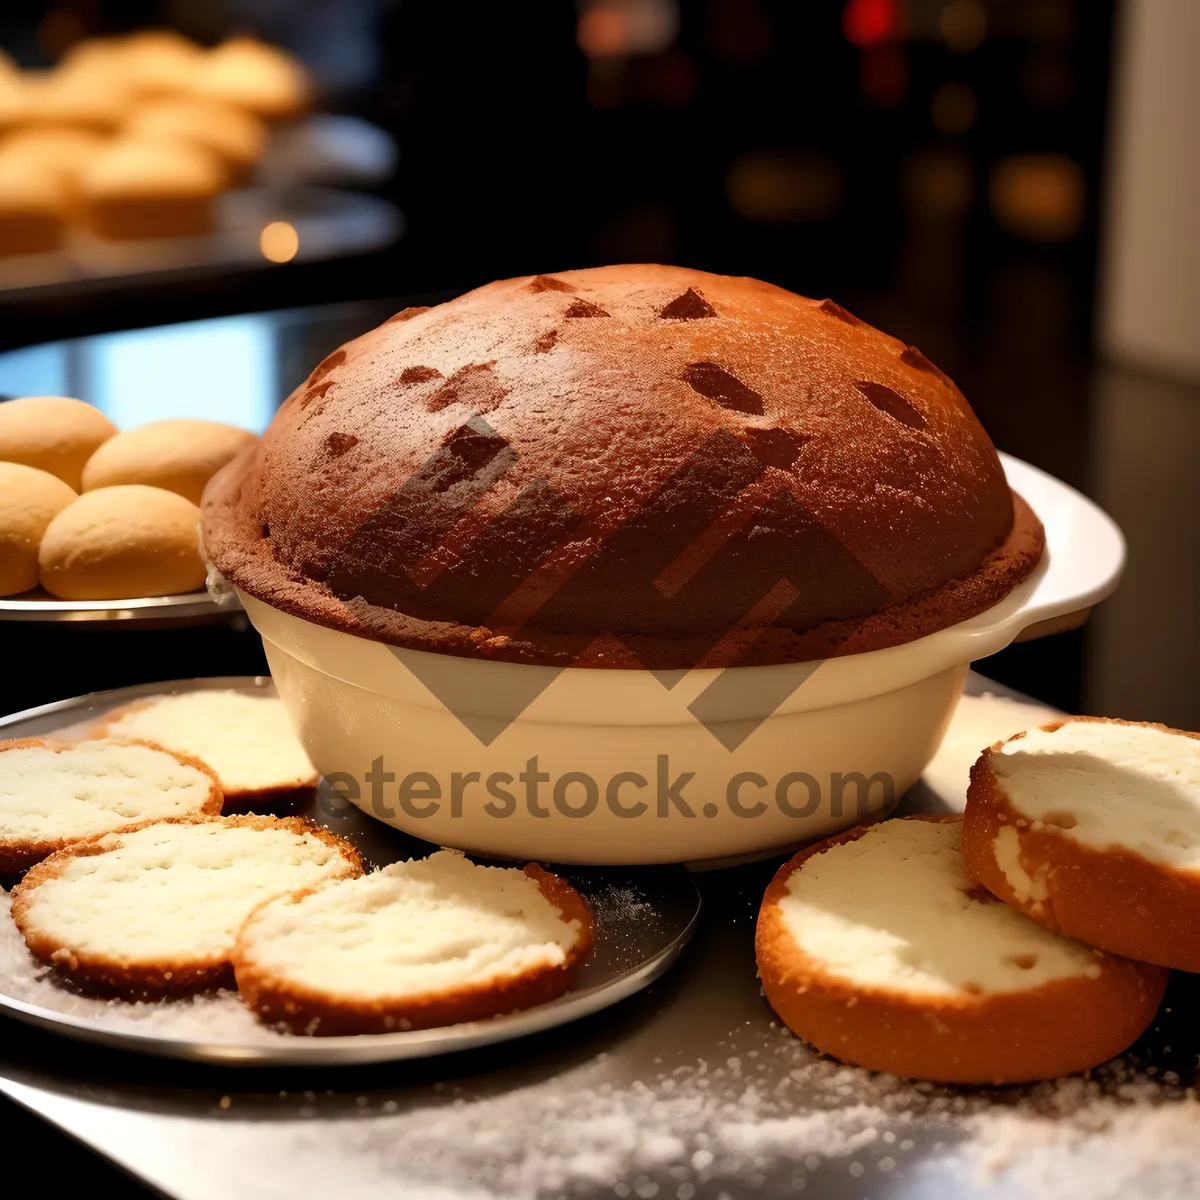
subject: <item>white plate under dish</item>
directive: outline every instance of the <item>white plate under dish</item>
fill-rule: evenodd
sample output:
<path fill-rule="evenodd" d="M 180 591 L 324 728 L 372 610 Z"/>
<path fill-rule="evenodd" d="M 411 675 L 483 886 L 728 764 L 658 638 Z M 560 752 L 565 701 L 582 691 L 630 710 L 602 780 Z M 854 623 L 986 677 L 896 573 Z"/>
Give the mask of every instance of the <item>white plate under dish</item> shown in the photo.
<path fill-rule="evenodd" d="M 765 853 L 837 831 L 888 808 L 916 780 L 941 740 L 971 662 L 1002 649 L 1026 630 L 1049 628 L 1074 618 L 1115 590 L 1125 560 L 1124 538 L 1112 520 L 1078 492 L 1028 464 L 1002 455 L 1010 485 L 1031 504 L 1045 525 L 1047 551 L 1034 574 L 1000 603 L 973 618 L 907 644 L 811 663 L 731 668 L 715 689 L 719 670 L 692 670 L 667 687 L 650 671 L 557 668 L 478 660 L 400 649 L 308 622 L 239 592 L 248 615 L 260 633 L 276 684 L 313 763 L 367 813 L 423 838 L 489 856 L 597 864 L 635 864 L 724 860 Z"/>
<path fill-rule="evenodd" d="M 138 1053 L 224 1065 L 257 1067 L 358 1065 L 429 1057 L 506 1041 L 566 1024 L 611 1006 L 646 987 L 674 963 L 693 933 L 700 906 L 699 893 L 683 868 L 616 870 L 557 868 L 588 901 L 596 921 L 595 942 L 570 991 L 556 1001 L 509 1015 L 426 1030 L 353 1036 L 307 1037 L 276 1033 L 258 1025 L 233 994 L 143 1005 L 84 998 L 34 975 L 34 965 L 6 911 L 0 911 L 0 1012 L 63 1036 Z M 113 708 L 147 696 L 216 688 L 260 693 L 271 689 L 270 679 L 239 676 L 158 683 L 105 691 L 32 709 L 0 720 L 0 738 L 75 734 Z M 368 868 L 427 854 L 437 847 L 411 839 L 341 803 L 324 786 L 288 813 L 308 817 L 355 844 Z"/>

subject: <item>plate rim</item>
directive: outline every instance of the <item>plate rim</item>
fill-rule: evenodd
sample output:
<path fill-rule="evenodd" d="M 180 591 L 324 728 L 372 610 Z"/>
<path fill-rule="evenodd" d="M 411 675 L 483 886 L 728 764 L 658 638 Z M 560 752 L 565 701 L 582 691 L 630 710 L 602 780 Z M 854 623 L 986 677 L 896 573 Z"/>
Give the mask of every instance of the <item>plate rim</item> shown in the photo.
<path fill-rule="evenodd" d="M 239 614 L 243 611 L 235 596 L 228 600 L 218 600 L 207 589 L 173 595 L 137 597 L 107 600 L 69 600 L 35 597 L 23 599 L 19 596 L 0 598 L 0 620 L 26 621 L 98 623 L 111 621 L 167 619 L 201 615 Z"/>
<path fill-rule="evenodd" d="M 274 1042 L 215 1042 L 114 1029 L 96 1018 L 75 1016 L 0 993 L 0 1015 L 79 1041 L 154 1057 L 224 1066 L 269 1067 L 365 1065 L 431 1057 L 503 1042 L 551 1029 L 593 1014 L 629 998 L 665 974 L 683 952 L 697 930 L 703 899 L 693 879 L 680 869 L 695 902 L 686 926 L 656 953 L 604 982 L 535 1007 L 486 1019 L 423 1030 L 308 1038 L 294 1035 Z M 117 704 L 146 694 L 237 687 L 265 691 L 275 689 L 270 676 L 230 675 L 152 682 L 96 691 L 0 716 L 0 733 L 15 724 L 108 701 Z"/>

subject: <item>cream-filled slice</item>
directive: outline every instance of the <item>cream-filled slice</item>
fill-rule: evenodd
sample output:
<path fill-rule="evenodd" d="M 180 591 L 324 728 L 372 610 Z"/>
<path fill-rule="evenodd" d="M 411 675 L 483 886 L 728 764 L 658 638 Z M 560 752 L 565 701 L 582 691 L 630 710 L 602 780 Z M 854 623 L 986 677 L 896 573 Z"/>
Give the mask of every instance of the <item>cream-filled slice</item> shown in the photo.
<path fill-rule="evenodd" d="M 399 1000 L 473 987 L 492 986 L 539 968 L 562 966 L 584 933 L 578 920 L 567 921 L 530 875 L 519 869 L 476 865 L 457 852 L 440 851 L 423 860 L 396 863 L 361 878 L 340 881 L 299 897 L 282 897 L 257 911 L 243 930 L 238 945 L 238 969 L 247 960 L 260 973 L 301 989 L 360 1001 Z"/>
<path fill-rule="evenodd" d="M 856 840 L 832 845 L 791 873 L 778 906 L 786 928 L 799 949 L 829 974 L 857 988 L 878 988 L 934 997 L 1027 991 L 1059 980 L 1098 977 L 1102 971 L 1094 950 L 1045 930 L 975 887 L 965 870 L 960 851 L 960 823 L 894 819 L 873 827 Z"/>
<path fill-rule="evenodd" d="M 300 821 L 277 821 L 266 817 L 213 819 L 156 823 L 128 832 L 107 835 L 78 855 L 69 849 L 43 863 L 18 891 L 15 912 L 26 941 L 57 945 L 62 957 L 88 956 L 125 964 L 165 964 L 228 958 L 238 928 L 257 905 L 283 892 L 308 887 L 359 871 L 358 863 L 331 838 L 303 829 Z"/>
<path fill-rule="evenodd" d="M 1187 870 L 1200 870 L 1200 740 L 1146 725 L 1081 720 L 1068 722 L 1051 731 L 1033 730 L 1005 744 L 989 757 L 990 768 L 1010 808 L 1023 818 L 1056 827 L 1064 836 L 1095 850 L 1126 849 L 1152 861 Z M 997 861 L 1005 854 L 1005 846 L 996 845 Z"/>
<path fill-rule="evenodd" d="M 83 838 L 142 821 L 214 811 L 221 800 L 213 777 L 199 766 L 182 761 L 167 750 L 115 740 L 99 739 L 73 744 L 34 743 L 0 744 L 0 841 L 39 844 Z"/>

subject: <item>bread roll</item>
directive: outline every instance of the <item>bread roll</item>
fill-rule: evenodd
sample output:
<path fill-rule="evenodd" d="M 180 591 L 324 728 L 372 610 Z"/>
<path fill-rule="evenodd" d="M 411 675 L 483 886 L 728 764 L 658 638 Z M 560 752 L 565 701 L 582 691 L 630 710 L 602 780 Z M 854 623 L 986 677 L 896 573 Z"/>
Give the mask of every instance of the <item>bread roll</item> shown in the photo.
<path fill-rule="evenodd" d="M 76 842 L 39 863 L 13 891 L 13 917 L 31 952 L 85 990 L 160 996 L 199 991 L 234 983 L 230 959 L 237 931 L 254 908 L 277 895 L 361 873 L 361 862 L 354 848 L 328 831 L 301 819 L 243 815 L 170 818 Z"/>
<path fill-rule="evenodd" d="M 27 72 L 24 78 L 27 100 L 26 121 L 35 126 L 77 128 L 110 134 L 126 120 L 132 108 L 134 98 L 127 81 L 118 73 L 96 69 L 60 69 L 42 72 Z"/>
<path fill-rule="evenodd" d="M 66 483 L 47 472 L 16 463 L 0 462 L 0 597 L 20 593 L 37 586 L 39 549 L 45 530 L 55 516 L 77 499 L 77 495 Z"/>
<path fill-rule="evenodd" d="M 268 120 L 283 120 L 302 114 L 310 105 L 310 88 L 305 70 L 295 58 L 284 51 L 253 39 L 239 37 L 227 41 L 213 50 L 195 76 L 194 86 L 197 94 L 233 105 Z"/>
<path fill-rule="evenodd" d="M 50 252 L 60 248 L 65 238 L 71 205 L 70 185 L 60 173 L 45 163 L 29 161 L 0 147 L 0 256 Z"/>
<path fill-rule="evenodd" d="M 28 120 L 29 104 L 29 95 L 23 76 L 15 70 L 10 72 L 0 69 L 0 137 L 8 131 L 23 127 Z"/>
<path fill-rule="evenodd" d="M 823 1053 L 869 1069 L 945 1083 L 993 1084 L 1037 1081 L 1093 1068 L 1125 1050 L 1152 1022 L 1169 977 L 1166 970 L 1110 955 L 1043 929 L 972 884 L 960 851 L 961 817 L 912 817 L 861 827 L 802 852 L 781 868 L 767 890 L 758 921 L 755 952 L 767 1000 L 790 1028 Z"/>
<path fill-rule="evenodd" d="M 189 91 L 207 56 L 200 46 L 173 30 L 142 30 L 124 39 L 120 53 L 121 66 L 135 95 L 142 99 L 176 95 Z"/>
<path fill-rule="evenodd" d="M 116 426 L 95 407 L 80 400 L 65 397 L 39 396 L 18 398 L 0 403 L 0 461 L 15 462 L 47 471 L 61 479 L 77 492 L 80 488 L 83 467 L 98 447 L 117 433 Z"/>
<path fill-rule="evenodd" d="M 563 994 L 592 943 L 592 917 L 582 897 L 563 880 L 535 866 L 520 868 L 476 865 L 459 853 L 443 850 L 424 859 L 395 863 L 365 877 L 349 879 L 277 899 L 255 910 L 240 931 L 233 954 L 234 975 L 243 998 L 260 1019 L 304 1034 L 341 1035 L 420 1029 L 491 1017 L 548 1002 Z"/>
<path fill-rule="evenodd" d="M 139 107 L 124 127 L 123 134 L 130 138 L 152 140 L 176 140 L 196 145 L 218 157 L 224 164 L 231 182 L 244 182 L 265 150 L 267 130 L 261 120 L 249 112 L 221 102 L 194 97 L 171 97 L 157 100 Z"/>
<path fill-rule="evenodd" d="M 87 130 L 66 128 L 41 128 L 33 127 L 12 133 L 0 147 L 0 155 L 22 162 L 44 165 L 59 173 L 69 185 L 73 200 L 80 176 L 89 163 L 105 148 L 107 141 L 102 135 Z"/>
<path fill-rule="evenodd" d="M 214 201 L 225 183 L 225 168 L 215 156 L 197 145 L 162 139 L 121 139 L 94 160 L 82 174 L 80 187 L 84 221 L 97 236 L 116 240 L 197 235 L 211 231 L 215 225 Z"/>
<path fill-rule="evenodd" d="M 963 835 L 963 856 L 973 877 L 1005 902 L 1046 927 L 1131 958 L 1193 972 L 1200 971 L 1200 735 L 1156 725 L 1094 718 L 1074 718 L 1022 733 L 984 752 L 972 772 Z"/>
<path fill-rule="evenodd" d="M 81 486 L 85 492 L 116 485 L 140 483 L 174 492 L 198 505 L 206 484 L 213 474 L 256 440 L 256 435 L 237 427 L 201 420 L 169 419 L 151 423 L 120 433 L 98 449 L 84 467 Z"/>
<path fill-rule="evenodd" d="M 121 599 L 178 594 L 202 589 L 207 571 L 199 549 L 199 510 L 194 504 L 171 492 L 142 485 L 128 485 L 87 492 L 55 517 L 45 531 L 39 554 L 40 582 L 50 593 L 64 599 Z"/>
<path fill-rule="evenodd" d="M 220 813 L 223 796 L 213 771 L 199 760 L 174 753 L 152 743 L 103 739 L 72 743 L 54 743 L 35 738 L 0 742 L 0 873 L 23 871 L 72 842 L 151 820 L 177 816 Z"/>

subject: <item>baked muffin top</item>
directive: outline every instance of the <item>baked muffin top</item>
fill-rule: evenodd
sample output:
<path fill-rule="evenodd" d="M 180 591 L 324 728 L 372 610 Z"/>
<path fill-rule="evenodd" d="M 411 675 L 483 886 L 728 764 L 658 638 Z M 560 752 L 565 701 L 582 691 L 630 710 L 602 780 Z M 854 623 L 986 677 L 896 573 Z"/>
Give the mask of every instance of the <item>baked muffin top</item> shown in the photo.
<path fill-rule="evenodd" d="M 906 642 L 966 619 L 1000 600 L 1034 569 L 1043 549 L 1041 523 L 1009 489 L 993 446 L 957 387 L 918 350 L 873 328 L 829 300 L 815 301 L 763 282 L 659 265 L 634 264 L 498 281 L 431 309 L 408 309 L 328 356 L 284 403 L 261 442 L 215 477 L 205 495 L 205 544 L 215 566 L 241 590 L 308 620 L 403 647 L 522 662 L 659 669 L 808 660 Z"/>

